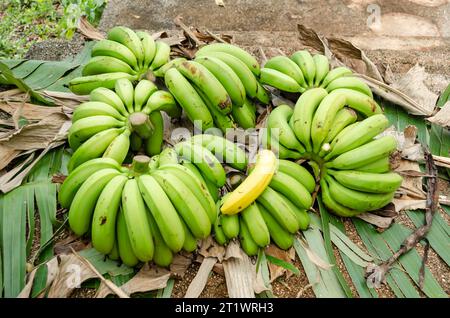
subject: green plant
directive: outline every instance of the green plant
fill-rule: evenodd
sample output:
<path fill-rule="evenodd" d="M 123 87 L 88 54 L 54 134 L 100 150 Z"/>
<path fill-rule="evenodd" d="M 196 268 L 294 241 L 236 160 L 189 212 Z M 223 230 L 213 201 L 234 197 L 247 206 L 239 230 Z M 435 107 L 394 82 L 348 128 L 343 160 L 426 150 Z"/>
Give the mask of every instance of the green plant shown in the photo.
<path fill-rule="evenodd" d="M 91 23 L 95 25 L 97 24 L 101 16 L 102 12 L 107 0 L 62 0 L 61 4 L 63 8 L 63 15 L 60 21 L 59 25 L 62 30 L 66 38 L 71 38 L 73 35 L 77 27 L 79 19 L 84 16 Z"/>

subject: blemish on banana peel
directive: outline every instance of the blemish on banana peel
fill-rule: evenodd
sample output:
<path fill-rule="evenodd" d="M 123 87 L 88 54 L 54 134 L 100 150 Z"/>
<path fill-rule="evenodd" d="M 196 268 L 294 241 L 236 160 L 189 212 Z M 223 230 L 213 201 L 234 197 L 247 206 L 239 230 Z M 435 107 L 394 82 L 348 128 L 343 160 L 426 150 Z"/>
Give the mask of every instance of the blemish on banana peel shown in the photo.
<path fill-rule="evenodd" d="M 102 216 L 100 219 L 100 225 L 104 225 L 107 221 L 107 217 L 106 216 Z"/>

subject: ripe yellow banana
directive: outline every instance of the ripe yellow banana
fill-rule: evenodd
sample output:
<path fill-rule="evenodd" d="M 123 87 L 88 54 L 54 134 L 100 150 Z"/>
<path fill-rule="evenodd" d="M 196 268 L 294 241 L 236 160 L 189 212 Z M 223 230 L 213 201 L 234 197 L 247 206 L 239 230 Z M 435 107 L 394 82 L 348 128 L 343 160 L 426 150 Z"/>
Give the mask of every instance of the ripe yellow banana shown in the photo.
<path fill-rule="evenodd" d="M 271 150 L 261 150 L 257 156 L 255 167 L 249 175 L 224 201 L 220 211 L 224 214 L 235 214 L 243 210 L 256 200 L 269 184 L 276 170 L 277 162 L 275 155 Z"/>

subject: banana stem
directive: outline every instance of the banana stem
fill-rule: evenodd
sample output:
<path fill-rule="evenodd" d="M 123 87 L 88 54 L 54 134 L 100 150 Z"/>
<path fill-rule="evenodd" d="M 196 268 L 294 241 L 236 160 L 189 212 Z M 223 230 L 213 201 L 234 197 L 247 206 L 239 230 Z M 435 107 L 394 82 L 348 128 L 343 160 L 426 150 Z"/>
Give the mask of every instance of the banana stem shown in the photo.
<path fill-rule="evenodd" d="M 144 139 L 148 139 L 153 133 L 154 129 L 153 125 L 150 120 L 148 115 L 142 112 L 133 112 L 129 117 L 129 123 L 131 127 L 131 130 L 137 134 L 142 138 Z"/>
<path fill-rule="evenodd" d="M 131 171 L 133 175 L 137 176 L 149 172 L 149 164 L 151 160 L 150 157 L 143 155 L 138 155 L 133 157 Z"/>

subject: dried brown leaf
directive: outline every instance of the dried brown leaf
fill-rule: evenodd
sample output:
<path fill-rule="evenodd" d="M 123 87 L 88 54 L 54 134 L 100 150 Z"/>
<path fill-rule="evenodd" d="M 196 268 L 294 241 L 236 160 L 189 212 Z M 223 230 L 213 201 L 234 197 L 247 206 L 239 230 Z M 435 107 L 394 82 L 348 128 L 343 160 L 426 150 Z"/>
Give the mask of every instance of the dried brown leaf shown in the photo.
<path fill-rule="evenodd" d="M 286 251 L 279 248 L 275 245 L 271 244 L 265 249 L 265 253 L 269 255 L 282 260 L 288 263 L 290 263 L 292 258 L 289 251 Z M 287 278 L 292 275 L 292 272 L 288 271 L 284 268 L 280 266 L 274 264 L 268 261 L 268 265 L 270 274 L 270 282 L 274 281 L 278 278 L 282 276 L 286 273 Z"/>
<path fill-rule="evenodd" d="M 78 28 L 79 32 L 83 34 L 86 38 L 94 40 L 101 40 L 105 38 L 105 35 L 94 27 L 92 24 L 91 25 L 84 15 L 79 21 Z"/>
<path fill-rule="evenodd" d="M 44 289 L 45 290 L 49 287 L 54 280 L 57 275 L 59 271 L 59 266 L 58 261 L 56 257 L 55 257 L 51 259 L 44 265 L 47 266 L 47 276 L 46 285 Z M 27 282 L 25 286 L 18 296 L 16 297 L 21 298 L 29 298 L 31 293 L 35 277 L 35 275 L 39 267 L 37 267 L 33 269 L 33 270 L 28 276 Z"/>
<path fill-rule="evenodd" d="M 170 277 L 170 272 L 166 269 L 160 268 L 155 266 L 151 266 L 146 263 L 136 275 L 130 280 L 120 287 L 120 288 L 125 294 L 130 295 L 137 292 L 145 292 L 159 289 L 167 287 L 167 282 Z M 103 298 L 113 293 L 105 284 L 102 284 L 97 291 L 95 298 Z"/>
<path fill-rule="evenodd" d="M 212 257 L 217 258 L 220 263 L 223 259 L 225 255 L 225 248 L 217 243 L 212 237 L 213 236 L 208 236 L 208 237 L 200 241 L 200 246 L 198 252 L 201 255 L 206 258 L 208 257 Z"/>
<path fill-rule="evenodd" d="M 55 113 L 62 113 L 62 107 L 53 107 L 41 106 L 28 103 L 12 102 L 0 102 L 0 110 L 5 112 L 12 116 L 14 115 L 19 117 L 23 117 L 30 121 L 37 120 L 41 120 Z"/>
<path fill-rule="evenodd" d="M 200 267 L 197 272 L 195 277 L 191 282 L 188 288 L 184 297 L 187 298 L 198 298 L 205 287 L 210 273 L 214 266 L 217 262 L 217 257 L 205 257 L 202 262 Z"/>
<path fill-rule="evenodd" d="M 192 254 L 187 254 L 179 253 L 175 255 L 174 256 L 173 260 L 170 266 L 170 270 L 172 274 L 181 278 L 183 278 L 187 269 L 192 263 Z"/>
<path fill-rule="evenodd" d="M 316 265 L 316 266 L 325 270 L 330 270 L 333 265 L 328 263 L 324 260 L 312 250 L 310 248 L 306 242 L 302 239 L 298 241 L 300 242 L 300 243 L 304 249 L 310 261 Z"/>
<path fill-rule="evenodd" d="M 434 116 L 427 118 L 427 120 L 438 125 L 449 128 L 450 126 L 450 102 L 447 102 Z"/>
<path fill-rule="evenodd" d="M 366 212 L 368 213 L 363 213 L 356 216 L 357 217 L 367 222 L 376 226 L 381 229 L 385 229 L 390 227 L 390 226 L 394 220 L 394 218 L 390 217 L 385 217 L 379 216 L 373 213 L 370 213 Z"/>
<path fill-rule="evenodd" d="M 254 298 L 253 279 L 253 272 L 250 258 L 240 249 L 239 244 L 233 241 L 227 247 L 226 255 L 224 261 L 221 263 L 223 264 L 228 294 L 229 298 Z"/>

